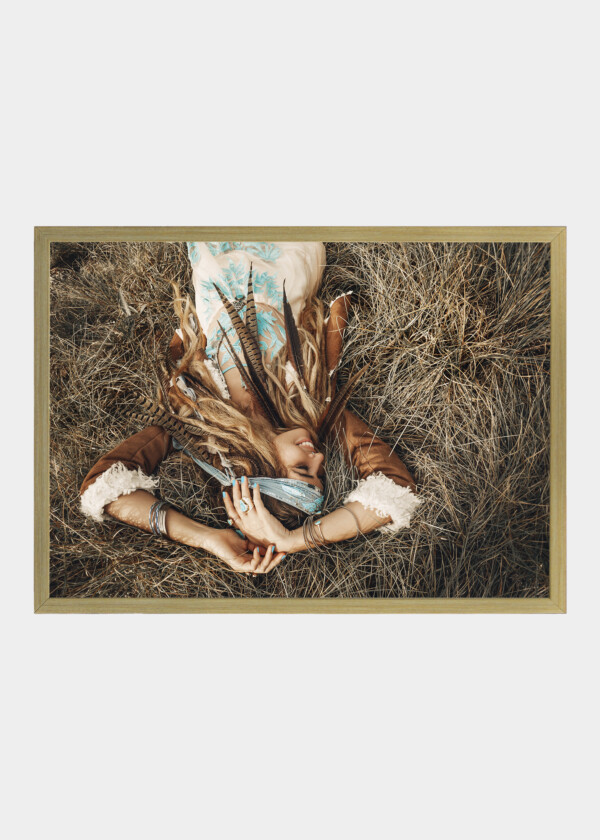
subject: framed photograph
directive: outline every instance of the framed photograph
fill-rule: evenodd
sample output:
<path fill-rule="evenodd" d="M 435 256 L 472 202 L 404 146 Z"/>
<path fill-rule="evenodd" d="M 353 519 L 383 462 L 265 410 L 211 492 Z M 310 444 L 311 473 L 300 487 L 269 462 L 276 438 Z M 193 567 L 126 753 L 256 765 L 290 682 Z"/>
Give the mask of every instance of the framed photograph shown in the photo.
<path fill-rule="evenodd" d="M 566 612 L 566 341 L 565 332 L 566 231 L 564 227 L 470 228 L 80 228 L 35 228 L 35 612 Z"/>

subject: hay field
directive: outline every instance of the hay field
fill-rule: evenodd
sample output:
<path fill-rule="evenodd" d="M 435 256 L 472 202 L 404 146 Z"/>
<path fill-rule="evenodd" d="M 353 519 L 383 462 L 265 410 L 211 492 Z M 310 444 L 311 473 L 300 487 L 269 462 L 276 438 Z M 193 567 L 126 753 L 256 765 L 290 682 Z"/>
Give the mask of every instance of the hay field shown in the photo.
<path fill-rule="evenodd" d="M 153 395 L 149 360 L 164 349 L 176 326 L 168 277 L 177 277 L 188 291 L 191 274 L 184 243 L 54 244 L 51 256 L 51 428 L 50 457 L 51 507 L 51 596 L 62 597 L 546 597 L 548 593 L 549 527 L 549 370 L 550 302 L 549 246 L 542 244 L 395 244 L 327 243 L 327 267 L 320 295 L 329 301 L 341 290 L 355 289 L 354 313 L 347 331 L 340 382 L 353 365 L 370 364 L 348 406 L 393 446 L 415 476 L 423 500 L 410 527 L 393 536 L 373 532 L 365 538 L 329 546 L 325 553 L 292 554 L 269 575 L 252 578 L 236 574 L 214 556 L 154 537 L 113 520 L 98 525 L 80 514 L 78 487 L 97 457 L 140 429 L 127 416 L 138 394 Z M 224 509 L 206 510 L 202 471 L 178 452 L 160 466 L 161 495 L 188 515 L 214 526 L 225 525 Z M 333 510 L 354 484 L 333 444 L 327 452 L 328 478 L 325 510 Z"/>

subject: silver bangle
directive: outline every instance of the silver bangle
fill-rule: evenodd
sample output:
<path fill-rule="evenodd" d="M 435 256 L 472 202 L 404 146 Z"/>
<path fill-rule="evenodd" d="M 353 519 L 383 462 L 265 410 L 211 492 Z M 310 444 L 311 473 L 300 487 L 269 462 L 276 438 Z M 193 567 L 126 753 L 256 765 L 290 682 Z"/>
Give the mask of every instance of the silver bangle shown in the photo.
<path fill-rule="evenodd" d="M 167 512 L 170 507 L 169 503 L 163 500 L 159 500 L 151 506 L 149 514 L 149 522 L 152 533 L 156 536 L 163 536 L 168 538 L 168 534 L 166 528 L 166 516 Z"/>
<path fill-rule="evenodd" d="M 315 521 L 314 525 L 322 541 L 322 545 L 326 545 L 327 541 L 322 531 L 321 523 L 321 519 Z"/>
<path fill-rule="evenodd" d="M 359 534 L 365 536 L 360 528 L 359 521 L 355 513 L 349 508 L 342 504 L 341 508 L 344 509 L 351 514 L 354 518 L 356 522 L 357 528 L 357 532 L 355 536 L 350 540 L 354 540 L 358 538 Z"/>
<path fill-rule="evenodd" d="M 313 536 L 310 532 L 310 524 L 312 520 L 312 516 L 310 515 L 305 518 L 303 525 L 303 538 L 306 546 L 308 550 L 313 550 L 319 547 L 318 546 Z"/>
<path fill-rule="evenodd" d="M 314 520 L 314 515 L 308 515 L 303 522 L 303 538 L 306 546 L 309 550 L 320 549 L 327 544 L 319 526 L 320 536 L 316 530 L 317 526 Z"/>

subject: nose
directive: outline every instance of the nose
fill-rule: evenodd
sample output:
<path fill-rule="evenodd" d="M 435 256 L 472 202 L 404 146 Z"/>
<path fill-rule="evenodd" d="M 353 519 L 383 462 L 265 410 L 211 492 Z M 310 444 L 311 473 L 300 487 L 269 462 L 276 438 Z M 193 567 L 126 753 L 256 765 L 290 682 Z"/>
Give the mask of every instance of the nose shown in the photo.
<path fill-rule="evenodd" d="M 311 475 L 316 477 L 319 469 L 324 461 L 325 457 L 323 453 L 314 452 L 316 453 L 311 453 L 310 462 L 310 469 Z"/>

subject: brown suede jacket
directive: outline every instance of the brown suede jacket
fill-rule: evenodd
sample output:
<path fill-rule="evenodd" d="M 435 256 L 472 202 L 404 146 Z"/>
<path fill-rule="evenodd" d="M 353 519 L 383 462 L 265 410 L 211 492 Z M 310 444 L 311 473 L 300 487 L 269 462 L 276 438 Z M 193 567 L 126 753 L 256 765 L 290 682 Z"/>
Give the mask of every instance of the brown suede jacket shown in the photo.
<path fill-rule="evenodd" d="M 359 490 L 366 479 L 380 472 L 387 480 L 371 486 L 365 496 L 358 492 L 357 500 L 372 508 L 391 515 L 398 514 L 398 492 L 393 490 L 393 485 L 408 489 L 415 495 L 416 487 L 414 480 L 404 464 L 387 443 L 373 433 L 364 422 L 350 411 L 346 409 L 334 428 L 334 433 L 342 447 L 346 462 L 355 468 L 359 477 Z M 98 460 L 88 472 L 80 487 L 82 497 L 99 477 L 119 462 L 125 469 L 151 476 L 166 457 L 175 451 L 169 433 L 160 426 L 149 426 L 128 438 Z M 332 302 L 326 334 L 326 359 L 329 372 L 335 371 L 341 352 L 344 331 L 347 324 L 350 301 L 349 295 L 343 295 Z M 400 518 L 395 518 L 403 524 L 407 524 L 405 513 L 409 515 L 419 502 L 417 498 L 405 499 L 406 490 L 399 493 L 400 503 Z M 181 340 L 176 334 L 172 343 L 175 359 L 179 354 Z M 131 492 L 136 487 L 129 485 L 123 492 Z M 395 491 L 397 498 L 391 501 L 386 497 L 393 496 Z M 335 372 L 332 384 L 335 388 Z M 108 499 L 107 504 L 118 496 Z"/>

